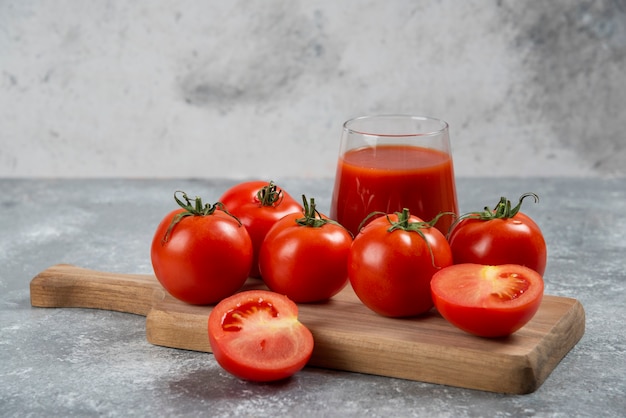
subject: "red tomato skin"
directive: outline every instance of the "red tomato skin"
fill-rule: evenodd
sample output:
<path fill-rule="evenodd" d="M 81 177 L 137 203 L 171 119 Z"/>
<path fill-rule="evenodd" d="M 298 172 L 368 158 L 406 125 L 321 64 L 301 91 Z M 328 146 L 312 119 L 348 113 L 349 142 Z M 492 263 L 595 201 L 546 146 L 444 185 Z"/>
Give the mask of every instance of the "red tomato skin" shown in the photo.
<path fill-rule="evenodd" d="M 271 228 L 262 244 L 259 257 L 259 264 L 262 277 L 269 289 L 288 296 L 292 300 L 299 303 L 321 302 L 331 298 L 342 290 L 348 283 L 347 261 L 352 241 L 352 237 L 348 231 L 340 225 L 328 223 L 320 227 L 310 227 L 298 225 L 295 220 L 303 217 L 303 213 L 293 213 L 282 218 Z"/>
<path fill-rule="evenodd" d="M 547 249 L 545 240 L 539 227 L 532 219 L 519 211 L 514 217 L 506 219 L 480 220 L 468 218 L 461 221 L 452 229 L 448 237 L 455 264 L 470 263 L 488 265 L 517 264 L 528 267 L 543 275 L 545 271 L 547 260 Z"/>
<path fill-rule="evenodd" d="M 172 230 L 167 241 L 163 240 L 174 216 L 185 210 L 179 209 L 173 211 L 164 218 L 156 230 L 151 247 L 151 258 L 155 275 L 163 287 L 174 297 L 186 303 L 197 305 L 206 305 L 215 303 L 239 290 L 247 279 L 253 256 L 252 242 L 245 228 L 239 225 L 234 218 L 217 209 L 212 215 L 184 217 Z"/>
<path fill-rule="evenodd" d="M 461 330 L 482 337 L 492 338 L 508 336 L 526 325 L 534 316 L 540 307 L 543 297 L 544 285 L 543 278 L 535 271 L 522 265 L 511 265 L 489 266 L 468 263 L 456 265 L 443 270 L 435 274 L 431 283 L 433 301 L 438 312 L 447 320 Z M 530 284 L 529 289 L 517 298 L 511 301 L 503 301 L 488 299 L 489 295 L 475 295 L 471 281 L 480 279 L 484 268 L 492 268 L 502 271 L 514 272 L 525 278 Z M 469 281 L 466 288 L 461 289 L 464 295 L 459 294 L 450 295 L 450 285 L 460 289 L 460 283 L 464 278 Z"/>
<path fill-rule="evenodd" d="M 265 181 L 251 181 L 238 184 L 230 188 L 220 197 L 219 201 L 224 204 L 225 208 L 239 219 L 247 229 L 252 241 L 254 252 L 253 261 L 249 277 L 260 278 L 261 276 L 258 264 L 258 256 L 263 239 L 273 224 L 288 214 L 302 211 L 302 205 L 285 191 L 277 186 L 277 190 L 282 191 L 282 199 L 278 204 L 271 206 L 266 206 L 262 205 L 257 196 L 258 191 L 269 184 Z"/>
<path fill-rule="evenodd" d="M 370 309 L 383 316 L 392 317 L 408 317 L 420 315 L 430 310 L 433 306 L 430 288 L 430 280 L 437 271 L 452 264 L 452 254 L 444 235 L 434 227 L 421 229 L 432 250 L 434 265 L 427 244 L 418 233 L 399 230 L 388 232 L 390 225 L 384 216 L 376 219 L 365 226 L 355 238 L 352 245 L 348 261 L 350 282 L 358 298 Z M 422 222 L 420 218 L 411 215 L 410 222 Z M 391 220 L 397 221 L 397 215 L 389 215 Z"/>
<path fill-rule="evenodd" d="M 296 304 L 285 296 L 270 291 L 260 290 L 253 290 L 239 293 L 223 300 L 211 311 L 208 322 L 209 340 L 214 357 L 220 366 L 233 375 L 242 379 L 259 382 L 268 382 L 288 378 L 303 368 L 310 359 L 314 346 L 314 339 L 308 328 L 298 321 L 298 309 Z M 230 332 L 225 330 L 222 324 L 227 314 L 231 311 L 250 301 L 260 301 L 268 301 L 278 313 L 276 321 L 284 326 L 274 326 L 268 322 L 264 328 L 257 328 L 247 333 L 245 324 L 241 331 Z M 267 347 L 276 347 L 279 355 L 267 351 Z"/>

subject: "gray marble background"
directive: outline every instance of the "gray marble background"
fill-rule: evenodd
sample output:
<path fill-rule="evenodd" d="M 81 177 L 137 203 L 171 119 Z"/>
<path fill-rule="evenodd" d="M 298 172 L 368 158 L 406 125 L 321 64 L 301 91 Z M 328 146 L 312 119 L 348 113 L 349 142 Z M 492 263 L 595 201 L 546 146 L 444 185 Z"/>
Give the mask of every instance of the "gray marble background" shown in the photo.
<path fill-rule="evenodd" d="M 234 178 L 333 177 L 342 122 L 351 117 L 379 113 L 407 113 L 432 115 L 449 121 L 457 176 L 626 176 L 626 0 L 522 2 L 512 0 L 492 1 L 373 1 L 164 1 L 1 0 L 0 5 L 0 177 L 229 177 Z"/>

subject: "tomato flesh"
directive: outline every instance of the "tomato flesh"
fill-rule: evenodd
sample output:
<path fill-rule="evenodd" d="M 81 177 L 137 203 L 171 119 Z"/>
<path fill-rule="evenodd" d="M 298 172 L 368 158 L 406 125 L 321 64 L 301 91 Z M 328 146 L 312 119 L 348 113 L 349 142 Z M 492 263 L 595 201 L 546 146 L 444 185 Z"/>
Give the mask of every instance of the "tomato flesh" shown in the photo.
<path fill-rule="evenodd" d="M 257 300 L 251 300 L 228 311 L 222 320 L 222 326 L 224 331 L 233 332 L 241 331 L 246 325 L 250 326 L 255 319 L 256 324 L 263 324 L 270 318 L 275 318 L 278 316 L 278 312 L 271 303 L 261 299 Z"/>
<path fill-rule="evenodd" d="M 542 277 L 535 271 L 527 267 L 513 264 L 493 266 L 474 264 L 457 264 L 441 270 L 434 275 L 431 284 L 431 292 L 435 307 L 444 318 L 457 327 L 467 332 L 484 337 L 499 337 L 511 334 L 518 330 L 531 320 L 539 308 L 543 297 L 544 285 Z"/>
<path fill-rule="evenodd" d="M 314 344 L 312 333 L 297 318 L 298 309 L 296 304 L 285 296 L 270 291 L 260 290 L 252 290 L 239 293 L 223 300 L 215 306 L 209 317 L 208 327 L 210 344 L 216 360 L 224 369 L 235 376 L 246 380 L 263 382 L 283 379 L 293 375 L 304 367 L 310 358 Z"/>

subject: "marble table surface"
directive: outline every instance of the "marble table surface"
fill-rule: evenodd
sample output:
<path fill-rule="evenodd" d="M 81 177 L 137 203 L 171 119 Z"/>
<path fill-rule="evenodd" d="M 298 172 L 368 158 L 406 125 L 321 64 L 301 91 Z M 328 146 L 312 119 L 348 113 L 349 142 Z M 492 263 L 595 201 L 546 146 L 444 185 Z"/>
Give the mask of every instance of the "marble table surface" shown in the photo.
<path fill-rule="evenodd" d="M 173 192 L 178 189 L 214 201 L 235 179 L 132 179 L 0 179 L 0 415 L 8 417 L 39 416 L 271 416 L 325 417 L 354 416 L 446 416 L 463 417 L 486 416 L 623 417 L 626 410 L 626 181 L 618 179 L 510 178 L 459 178 L 457 182 L 461 213 L 495 205 L 502 195 L 514 200 L 528 190 L 540 195 L 540 202 L 525 201 L 523 208 L 543 229 L 549 251 L 545 293 L 579 299 L 586 312 L 586 334 L 533 394 L 505 395 L 412 381 L 307 367 L 289 380 L 274 384 L 255 384 L 239 380 L 222 371 L 210 354 L 155 346 L 146 341 L 144 316 L 89 309 L 33 308 L 29 301 L 29 282 L 37 273 L 58 262 L 111 272 L 152 274 L 148 248 L 157 224 L 174 205 Z M 329 207 L 332 179 L 274 179 L 292 194 L 314 197 L 323 212 Z"/>

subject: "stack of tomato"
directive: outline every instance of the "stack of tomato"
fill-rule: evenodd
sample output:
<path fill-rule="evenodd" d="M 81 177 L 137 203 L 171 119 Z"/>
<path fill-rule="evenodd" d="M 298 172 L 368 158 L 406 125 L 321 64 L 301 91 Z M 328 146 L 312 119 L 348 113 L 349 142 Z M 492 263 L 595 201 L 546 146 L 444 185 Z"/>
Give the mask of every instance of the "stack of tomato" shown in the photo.
<path fill-rule="evenodd" d="M 446 237 L 434 227 L 440 216 L 454 216 L 445 212 L 427 223 L 406 210 L 391 214 L 372 213 L 355 238 L 343 227 L 317 210 L 314 199 L 298 201 L 272 182 L 253 181 L 239 184 L 226 191 L 215 204 L 204 204 L 199 197 L 191 199 L 184 192 L 175 192 L 174 197 L 180 208 L 167 215 L 158 226 L 151 246 L 151 257 L 156 277 L 171 295 L 186 303 L 215 306 L 209 318 L 209 338 L 216 361 L 229 372 L 244 379 L 263 381 L 282 379 L 300 370 L 310 358 L 313 348 L 313 335 L 297 318 L 297 303 L 320 302 L 331 298 L 350 283 L 360 301 L 378 314 L 391 317 L 418 316 L 435 307 L 443 317 L 462 330 L 484 337 L 497 337 L 513 333 L 529 321 L 539 308 L 543 293 L 543 274 L 546 263 L 546 245 L 540 229 L 530 218 L 519 211 L 524 198 L 535 194 L 523 194 L 515 208 L 505 197 L 492 209 L 469 213 L 458 218 Z M 248 277 L 260 278 L 269 289 L 239 292 Z"/>

